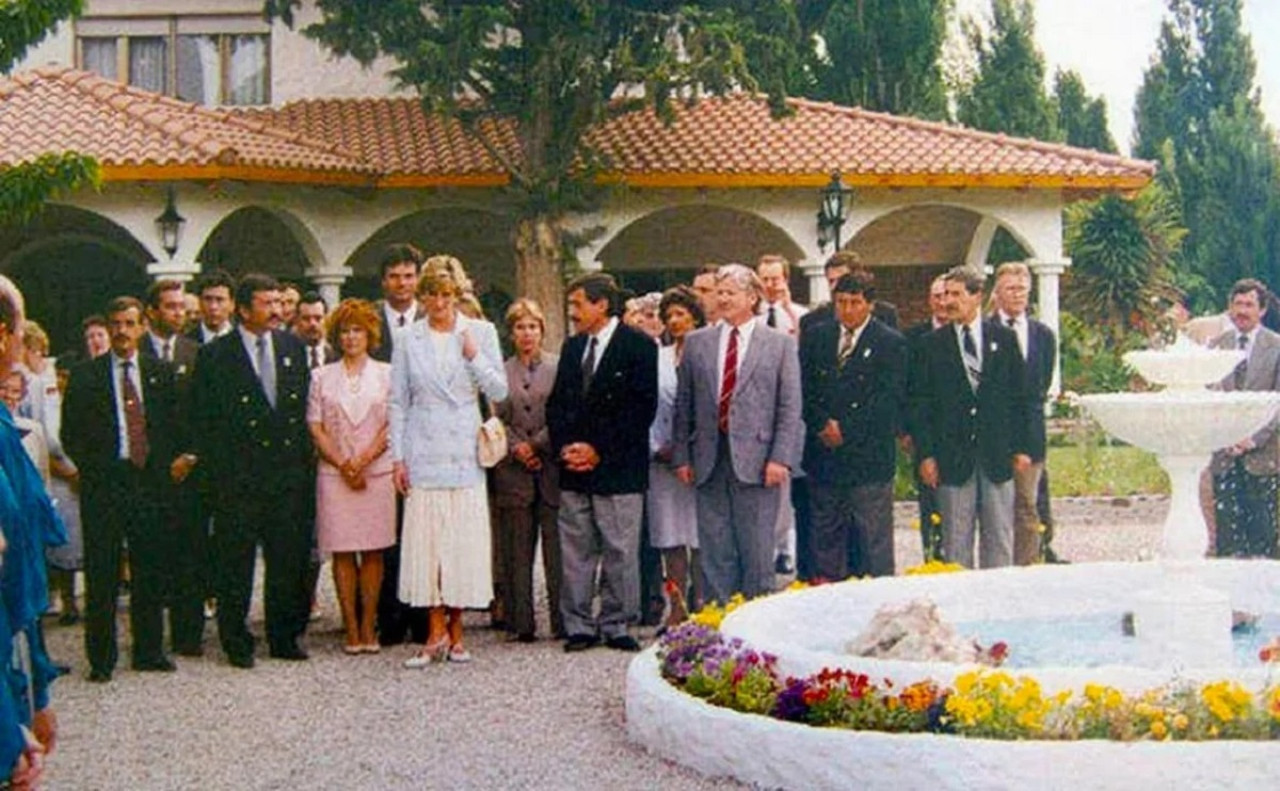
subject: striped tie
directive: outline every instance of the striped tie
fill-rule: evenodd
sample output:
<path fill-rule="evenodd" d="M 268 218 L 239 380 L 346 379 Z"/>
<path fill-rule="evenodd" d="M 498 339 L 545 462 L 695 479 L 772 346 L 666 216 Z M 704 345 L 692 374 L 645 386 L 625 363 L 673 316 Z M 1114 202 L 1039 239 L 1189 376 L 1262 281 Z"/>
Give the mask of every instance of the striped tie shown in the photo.
<path fill-rule="evenodd" d="M 981 362 L 969 325 L 963 325 L 962 330 L 962 345 L 965 369 L 971 388 L 975 392 L 979 389 L 981 381 Z"/>
<path fill-rule="evenodd" d="M 728 433 L 729 415 L 733 392 L 736 385 L 739 329 L 734 327 L 731 331 L 727 348 L 718 405 L 718 422 L 719 430 L 724 433 Z"/>

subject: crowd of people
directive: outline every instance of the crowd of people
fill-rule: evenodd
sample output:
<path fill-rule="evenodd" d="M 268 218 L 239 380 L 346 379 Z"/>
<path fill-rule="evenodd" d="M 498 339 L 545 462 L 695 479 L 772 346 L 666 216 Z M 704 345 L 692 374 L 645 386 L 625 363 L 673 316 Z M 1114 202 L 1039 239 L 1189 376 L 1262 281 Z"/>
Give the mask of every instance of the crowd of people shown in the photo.
<path fill-rule="evenodd" d="M 608 273 L 588 273 L 568 283 L 564 307 L 516 298 L 497 327 L 485 317 L 461 261 L 398 243 L 385 249 L 380 268 L 382 300 L 346 299 L 331 309 L 320 296 L 262 274 L 207 273 L 193 285 L 158 279 L 143 300 L 122 295 L 83 323 L 84 355 L 64 354 L 50 365 L 48 335 L 24 314 L 20 291 L 0 277 L 0 518 L 4 531 L 0 635 L 25 661 L 7 668 L 10 695 L 0 695 L 0 759 L 17 785 L 30 782 L 57 736 L 47 685 L 61 670 L 45 653 L 40 621 L 54 595 L 63 624 L 84 619 L 89 681 L 110 682 L 118 662 L 117 605 L 122 584 L 129 590 L 130 664 L 139 672 L 174 672 L 173 656 L 204 656 L 207 620 L 215 613 L 220 646 L 232 667 L 253 668 L 257 657 L 248 615 L 259 548 L 264 559 L 265 640 L 270 658 L 301 662 L 321 561 L 330 560 L 349 655 L 411 643 L 405 667 L 470 662 L 461 613 L 483 609 L 519 643 L 538 640 L 533 565 L 542 555 L 552 635 L 571 653 L 597 646 L 638 651 L 634 623 L 678 623 L 704 602 L 771 592 L 780 572 L 809 580 L 895 574 L 892 489 L 901 456 L 917 480 L 924 557 L 984 568 L 1053 561 L 1047 506 L 1045 401 L 1056 366 L 1054 332 L 1029 315 L 1031 274 L 1022 263 L 1000 265 L 989 293 L 981 270 L 953 267 L 929 284 L 927 320 L 899 332 L 897 307 L 877 298 L 874 276 L 851 251 L 836 252 L 823 266 L 832 300 L 811 310 L 790 299 L 790 262 L 780 256 L 702 268 L 691 284 L 629 296 Z M 1277 436 L 1270 425 L 1215 456 L 1211 471 L 1219 555 L 1276 556 Z M 1212 345 L 1248 352 L 1225 389 L 1280 389 L 1280 337 L 1261 325 L 1269 292 L 1255 280 L 1237 283 Z M 547 349 L 547 310 L 564 308 L 574 331 L 557 352 Z M 74 580 L 79 569 L 86 581 L 82 616 Z"/>

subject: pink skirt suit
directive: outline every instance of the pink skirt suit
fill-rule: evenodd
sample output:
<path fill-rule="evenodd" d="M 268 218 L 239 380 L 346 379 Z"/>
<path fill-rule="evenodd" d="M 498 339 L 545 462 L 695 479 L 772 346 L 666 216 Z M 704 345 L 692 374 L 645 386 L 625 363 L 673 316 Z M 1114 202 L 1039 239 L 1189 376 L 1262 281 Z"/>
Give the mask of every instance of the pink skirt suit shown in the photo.
<path fill-rule="evenodd" d="M 318 461 L 316 516 L 317 545 L 321 552 L 353 552 L 382 549 L 395 544 L 395 493 L 392 478 L 392 460 L 389 452 L 384 452 L 365 469 L 366 488 L 357 491 L 346 484 L 338 468 L 322 459 Z M 359 376 L 350 379 L 341 361 L 313 370 L 307 416 L 308 423 L 319 423 L 344 456 L 354 455 L 367 449 L 387 422 L 391 380 L 391 365 L 368 358 Z"/>

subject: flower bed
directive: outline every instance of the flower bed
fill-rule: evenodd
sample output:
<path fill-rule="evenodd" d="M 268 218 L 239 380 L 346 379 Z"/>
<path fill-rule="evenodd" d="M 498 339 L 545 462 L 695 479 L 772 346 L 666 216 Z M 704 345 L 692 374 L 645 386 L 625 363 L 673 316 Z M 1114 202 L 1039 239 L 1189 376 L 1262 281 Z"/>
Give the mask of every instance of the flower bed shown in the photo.
<path fill-rule="evenodd" d="M 663 678 L 694 697 L 737 711 L 816 726 L 904 733 L 939 733 L 997 739 L 1042 739 L 1191 740 L 1226 739 L 1271 740 L 1280 738 L 1280 685 L 1273 684 L 1255 694 L 1232 680 L 1199 685 L 1175 682 L 1133 696 L 1103 684 L 1089 684 L 1077 693 L 1067 690 L 1046 696 L 1034 677 L 984 669 L 966 672 L 947 682 L 923 680 L 898 688 L 891 679 L 874 679 L 852 670 L 826 668 L 806 678 L 781 677 L 774 656 L 753 650 L 738 638 L 727 638 L 710 626 L 691 622 L 665 633 L 656 648 Z"/>

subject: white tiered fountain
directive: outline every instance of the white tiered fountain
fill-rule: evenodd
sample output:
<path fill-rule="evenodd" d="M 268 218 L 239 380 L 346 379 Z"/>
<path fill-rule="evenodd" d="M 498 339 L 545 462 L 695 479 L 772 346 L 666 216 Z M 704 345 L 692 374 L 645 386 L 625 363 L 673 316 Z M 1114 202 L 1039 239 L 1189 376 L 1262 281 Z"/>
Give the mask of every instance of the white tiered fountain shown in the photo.
<path fill-rule="evenodd" d="M 1141 662 L 1148 666 L 1178 668 L 1223 666 L 1231 661 L 1231 603 L 1225 592 L 1199 583 L 1196 566 L 1205 564 L 1209 536 L 1199 503 L 1199 479 L 1213 452 L 1248 437 L 1274 417 L 1277 405 L 1275 392 L 1213 391 L 1205 387 L 1222 380 L 1244 361 L 1244 351 L 1203 349 L 1182 336 L 1170 350 L 1129 352 L 1123 359 L 1150 383 L 1164 385 L 1164 390 L 1152 393 L 1091 394 L 1081 397 L 1084 406 L 1108 432 L 1131 444 L 1153 452 L 1169 476 L 1171 489 L 1170 509 L 1165 523 L 1160 558 L 1166 572 L 1156 586 L 1139 593 L 1134 602 L 1134 625 L 1141 649 Z"/>
<path fill-rule="evenodd" d="M 1066 634 L 1067 642 L 1088 643 L 1072 631 L 1079 620 L 1111 624 L 1104 639 L 1118 640 L 1120 615 L 1132 611 L 1140 643 L 1135 661 L 1062 659 L 1055 648 L 1046 660 L 1019 666 L 1012 672 L 1035 676 L 1047 694 L 1100 682 L 1134 694 L 1176 680 L 1194 683 L 1231 679 L 1255 690 L 1275 681 L 1268 667 L 1234 662 L 1230 648 L 1231 609 L 1263 614 L 1280 612 L 1280 562 L 1263 560 L 1206 560 L 1207 532 L 1198 503 L 1198 478 L 1214 450 L 1244 439 L 1276 414 L 1277 394 L 1209 391 L 1203 385 L 1224 378 L 1240 360 L 1239 352 L 1213 352 L 1183 343 L 1164 351 L 1134 353 L 1126 358 L 1148 381 L 1165 384 L 1163 392 L 1086 395 L 1084 405 L 1112 434 L 1155 453 L 1170 476 L 1172 496 L 1158 561 L 1056 565 L 845 582 L 781 594 L 751 602 L 725 617 L 721 631 L 775 656 L 782 676 L 808 677 L 824 668 L 845 668 L 904 685 L 927 679 L 947 683 L 973 666 L 853 657 L 844 649 L 882 607 L 916 599 L 932 600 L 950 623 L 993 623 L 1012 632 L 1029 621 Z M 627 678 L 627 728 L 631 739 L 662 756 L 712 775 L 726 775 L 769 788 L 1036 788 L 1085 789 L 1261 787 L 1274 785 L 1280 763 L 1280 744 L 1273 742 L 1125 743 L 1096 740 L 1075 742 L 1006 742 L 928 734 L 891 734 L 820 729 L 717 708 L 673 688 L 661 676 L 653 648 L 633 660 Z M 1011 662 L 1026 645 L 1010 637 Z"/>

